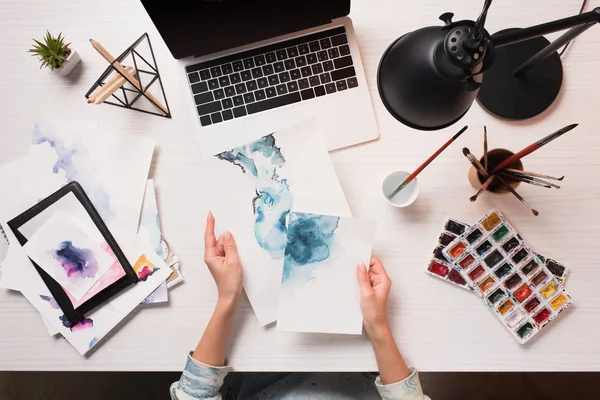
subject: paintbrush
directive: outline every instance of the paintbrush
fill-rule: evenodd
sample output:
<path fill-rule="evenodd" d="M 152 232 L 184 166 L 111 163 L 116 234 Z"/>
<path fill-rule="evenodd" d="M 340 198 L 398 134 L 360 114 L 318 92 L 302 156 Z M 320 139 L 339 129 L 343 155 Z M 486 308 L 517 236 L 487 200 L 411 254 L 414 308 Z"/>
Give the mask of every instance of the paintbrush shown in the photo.
<path fill-rule="evenodd" d="M 539 212 L 531 207 L 524 199 L 521 195 L 520 195 L 500 176 L 496 175 L 496 177 L 500 182 L 503 185 L 523 204 L 529 208 L 532 213 L 536 216 L 538 216 Z M 463 150 L 463 154 L 468 158 L 471 163 L 482 175 L 487 180 L 490 176 L 484 169 L 480 162 L 471 154 L 469 149 L 465 147 Z"/>
<path fill-rule="evenodd" d="M 510 157 L 498 164 L 490 173 L 493 174 L 526 156 L 573 129 L 579 125 L 577 124 L 571 124 L 551 134 L 532 144 Z"/>
<path fill-rule="evenodd" d="M 557 177 L 541 174 L 513 169 L 505 168 L 506 171 L 520 174 L 525 175 L 529 175 L 529 176 L 541 178 L 554 180 L 561 181 L 565 178 L 565 176 Z"/>
<path fill-rule="evenodd" d="M 484 167 L 487 172 L 488 170 L 488 149 L 487 132 L 487 128 L 488 127 L 484 126 Z"/>
<path fill-rule="evenodd" d="M 537 178 L 529 176 L 524 174 L 512 172 L 501 172 L 501 174 L 507 175 L 520 180 L 523 180 L 535 182 L 545 186 L 549 186 L 558 189 L 562 188 L 560 186 L 550 182 Z"/>
<path fill-rule="evenodd" d="M 508 173 L 500 173 L 500 175 L 516 180 L 520 182 L 530 184 L 530 185 L 542 187 L 547 188 L 552 188 L 553 186 L 528 179 L 521 177 L 516 176 Z"/>
<path fill-rule="evenodd" d="M 492 182 L 494 180 L 495 176 L 490 176 L 478 190 L 475 194 L 476 195 L 471 196 L 470 199 L 471 202 L 475 202 L 480 194 L 487 189 Z"/>
<path fill-rule="evenodd" d="M 451 138 L 439 149 L 422 164 L 411 174 L 405 179 L 403 183 L 396 188 L 392 193 L 387 196 L 388 200 L 393 197 L 405 187 L 424 169 L 440 154 L 454 141 L 468 129 L 468 126 L 464 126 L 458 133 Z"/>

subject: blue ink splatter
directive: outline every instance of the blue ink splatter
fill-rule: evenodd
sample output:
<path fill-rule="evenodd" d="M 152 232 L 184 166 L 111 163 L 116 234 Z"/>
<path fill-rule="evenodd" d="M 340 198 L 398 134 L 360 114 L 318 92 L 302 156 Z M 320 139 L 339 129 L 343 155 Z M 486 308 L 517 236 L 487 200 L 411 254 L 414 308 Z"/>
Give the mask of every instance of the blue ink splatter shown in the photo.
<path fill-rule="evenodd" d="M 90 350 L 97 342 L 98 344 L 99 339 L 95 337 L 90 341 L 89 348 Z"/>
<path fill-rule="evenodd" d="M 290 211 L 293 201 L 293 196 L 288 181 L 278 175 L 278 168 L 283 167 L 286 162 L 280 148 L 276 146 L 275 137 L 271 134 L 251 143 L 217 155 L 218 159 L 229 162 L 240 167 L 244 174 L 250 178 L 255 187 L 256 195 L 252 200 L 253 212 L 255 216 L 254 235 L 260 247 L 269 252 L 272 259 L 283 259 L 286 243 L 286 218 Z"/>
<path fill-rule="evenodd" d="M 86 278 L 94 278 L 99 270 L 99 266 L 93 251 L 88 249 L 80 249 L 74 246 L 71 241 L 63 241 L 57 250 L 51 250 L 51 255 L 59 262 L 71 281 L 78 282 Z"/>
<path fill-rule="evenodd" d="M 63 171 L 67 183 L 77 181 L 83 185 L 87 195 L 91 198 L 94 205 L 105 220 L 113 216 L 113 212 L 108 194 L 104 186 L 95 179 L 96 174 L 95 167 L 89 163 L 89 151 L 79 143 L 67 145 L 61 136 L 48 124 L 35 123 L 31 140 L 32 144 L 39 145 L 46 143 L 53 149 L 57 156 L 57 159 L 53 166 L 53 173 L 58 174 Z"/>
<path fill-rule="evenodd" d="M 54 309 L 59 309 L 60 307 L 55 299 L 51 296 L 40 295 L 40 298 L 45 301 Z"/>
<path fill-rule="evenodd" d="M 282 278 L 282 284 L 303 284 L 314 278 L 312 273 L 314 269 L 305 266 L 327 260 L 331 254 L 331 250 L 334 234 L 339 225 L 339 217 L 310 214 L 300 213 L 291 213 L 289 217 L 287 240 L 287 245 L 285 249 L 285 255 Z"/>
<path fill-rule="evenodd" d="M 81 320 L 74 325 L 71 325 L 71 324 L 65 315 L 63 315 L 59 317 L 64 327 L 69 328 L 72 332 L 76 332 L 88 329 L 93 327 L 93 320 L 89 318 L 85 318 Z"/>

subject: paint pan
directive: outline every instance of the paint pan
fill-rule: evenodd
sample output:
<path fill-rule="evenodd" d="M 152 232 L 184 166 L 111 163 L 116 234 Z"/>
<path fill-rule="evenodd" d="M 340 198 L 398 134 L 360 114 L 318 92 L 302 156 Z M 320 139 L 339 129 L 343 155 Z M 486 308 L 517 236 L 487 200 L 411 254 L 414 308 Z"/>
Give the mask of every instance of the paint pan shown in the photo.
<path fill-rule="evenodd" d="M 443 248 L 442 253 L 448 261 L 447 265 L 466 279 L 468 284 L 475 288 L 474 292 L 480 295 L 488 306 L 502 323 L 521 344 L 526 343 L 570 305 L 571 297 L 564 289 L 561 282 L 569 270 L 556 261 L 542 257 L 531 250 L 514 228 L 499 211 L 495 210 L 488 213 L 476 223 Z"/>
<path fill-rule="evenodd" d="M 458 236 L 463 234 L 469 227 L 469 225 L 452 219 L 450 219 L 444 224 L 444 228 L 438 239 L 436 246 L 433 252 L 433 256 L 426 271 L 429 274 L 437 278 L 441 279 L 468 290 L 473 290 L 473 287 L 468 283 L 470 280 L 461 270 L 471 267 L 471 263 L 475 262 L 475 258 L 465 258 L 461 260 L 463 267 L 460 267 L 450 262 L 444 251 L 448 245 L 453 242 Z M 464 252 L 467 248 L 459 246 L 453 250 L 453 254 Z"/>

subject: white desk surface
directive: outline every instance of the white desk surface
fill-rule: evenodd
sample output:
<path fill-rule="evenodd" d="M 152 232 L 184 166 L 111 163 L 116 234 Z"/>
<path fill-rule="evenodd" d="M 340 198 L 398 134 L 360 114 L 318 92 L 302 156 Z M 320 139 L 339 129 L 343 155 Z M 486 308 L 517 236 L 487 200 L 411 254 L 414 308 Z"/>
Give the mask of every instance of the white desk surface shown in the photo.
<path fill-rule="evenodd" d="M 591 28 L 571 46 L 564 61 L 565 78 L 559 98 L 547 113 L 528 122 L 505 122 L 488 115 L 476 103 L 461 122 L 443 131 L 426 133 L 412 130 L 395 121 L 381 104 L 375 85 L 378 62 L 383 51 L 397 36 L 422 26 L 439 24 L 438 15 L 453 10 L 459 18 L 476 18 L 483 1 L 415 0 L 354 0 L 352 15 L 381 133 L 381 140 L 331 154 L 354 216 L 376 220 L 379 224 L 374 253 L 382 259 L 393 280 L 389 311 L 395 337 L 408 363 L 426 371 L 471 371 L 600 370 L 600 271 L 598 251 L 600 226 L 599 189 L 588 179 L 600 174 L 599 106 L 600 102 L 600 27 Z M 202 261 L 204 220 L 208 207 L 203 200 L 202 170 L 179 80 L 180 71 L 139 1 L 133 0 L 3 0 L 0 15 L 1 59 L 0 72 L 0 163 L 25 155 L 34 118 L 41 115 L 54 119 L 84 118 L 128 132 L 156 137 L 158 144 L 151 173 L 156 180 L 162 224 L 166 236 L 181 257 L 186 283 L 171 291 L 169 306 L 140 307 L 88 357 L 81 357 L 65 340 L 49 338 L 38 314 L 22 295 L 0 290 L 0 370 L 182 370 L 187 352 L 195 346 L 210 316 L 216 295 L 215 284 Z M 444 220 L 450 216 L 472 223 L 494 206 L 501 209 L 534 248 L 565 263 L 572 269 L 566 285 L 574 299 L 574 305 L 528 346 L 520 346 L 476 296 L 428 276 L 424 271 Z M 231 364 L 239 371 L 361 371 L 377 369 L 367 337 L 288 334 L 260 328 L 246 299 L 238 314 L 234 337 L 228 355 Z M 170 120 L 108 105 L 86 105 L 83 95 L 107 65 L 86 41 L 91 35 L 117 54 L 145 31 L 149 32 L 174 117 Z M 581 124 L 576 130 L 524 160 L 527 169 L 567 177 L 560 192 L 525 186 L 519 191 L 541 214 L 536 218 L 512 197 L 496 198 L 484 195 L 474 205 L 467 199 L 474 193 L 467 180 L 468 163 L 459 151 L 464 145 L 481 154 L 483 124 L 488 126 L 491 147 L 520 148 L 573 121 Z M 506 0 L 494 2 L 488 18 L 488 29 L 492 32 L 508 27 L 531 25 L 574 14 L 580 8 L 580 0 Z M 420 175 L 421 195 L 409 209 L 397 210 L 389 207 L 380 194 L 381 180 L 393 169 L 413 170 L 465 123 L 472 128 Z M 37 61 L 26 53 L 33 37 L 39 37 L 46 31 L 63 32 L 82 56 L 83 66 L 74 79 L 63 79 L 38 68 Z"/>

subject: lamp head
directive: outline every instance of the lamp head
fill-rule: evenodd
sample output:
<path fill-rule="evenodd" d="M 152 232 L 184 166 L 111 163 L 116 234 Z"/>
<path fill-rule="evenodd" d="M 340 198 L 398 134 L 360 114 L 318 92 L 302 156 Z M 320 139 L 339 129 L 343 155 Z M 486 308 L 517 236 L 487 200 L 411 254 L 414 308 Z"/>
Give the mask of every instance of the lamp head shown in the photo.
<path fill-rule="evenodd" d="M 385 52 L 380 63 L 378 73 L 378 89 L 383 102 L 390 113 L 401 122 L 416 129 L 427 130 L 442 129 L 458 121 L 468 110 L 475 99 L 480 85 L 475 79 L 475 75 L 482 72 L 490 66 L 493 59 L 493 48 L 487 32 L 474 21 L 467 20 L 452 22 L 453 13 L 445 13 L 439 18 L 445 22 L 445 26 L 430 26 L 409 33 L 396 40 Z"/>

